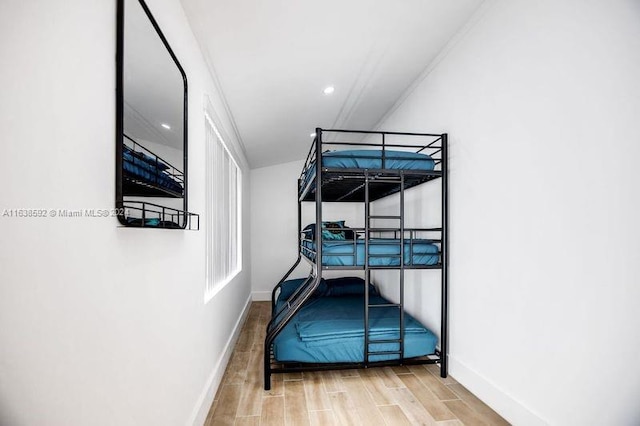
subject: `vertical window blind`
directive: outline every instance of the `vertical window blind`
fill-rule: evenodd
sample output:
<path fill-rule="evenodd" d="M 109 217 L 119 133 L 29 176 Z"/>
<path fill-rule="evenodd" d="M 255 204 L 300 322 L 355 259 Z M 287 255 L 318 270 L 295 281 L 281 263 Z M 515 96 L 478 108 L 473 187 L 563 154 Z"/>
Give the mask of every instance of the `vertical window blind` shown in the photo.
<path fill-rule="evenodd" d="M 206 196 L 206 258 L 206 278 L 205 301 L 207 301 L 242 270 L 241 247 L 241 170 L 217 129 L 213 120 L 205 107 L 206 145 L 206 177 L 207 181 Z"/>

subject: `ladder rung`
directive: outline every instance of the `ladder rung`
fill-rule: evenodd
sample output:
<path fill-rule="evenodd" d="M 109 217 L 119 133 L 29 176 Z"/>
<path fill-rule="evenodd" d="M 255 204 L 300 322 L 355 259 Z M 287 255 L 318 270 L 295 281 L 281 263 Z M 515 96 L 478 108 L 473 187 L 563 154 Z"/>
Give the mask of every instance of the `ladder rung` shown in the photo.
<path fill-rule="evenodd" d="M 371 352 L 368 352 L 368 355 L 387 355 L 396 354 L 400 355 L 401 353 L 401 351 L 375 351 Z"/>
<path fill-rule="evenodd" d="M 400 304 L 388 303 L 385 304 L 370 304 L 366 305 L 370 308 L 373 307 L 375 308 L 382 307 L 400 307 L 402 306 Z"/>
<path fill-rule="evenodd" d="M 369 340 L 369 344 L 377 344 L 396 343 L 402 343 L 402 339 L 388 339 L 386 340 Z"/>
<path fill-rule="evenodd" d="M 401 216 L 391 215 L 370 215 L 369 218 L 372 219 L 401 219 Z"/>
<path fill-rule="evenodd" d="M 392 232 L 400 233 L 402 229 L 399 227 L 385 227 L 371 226 L 370 225 L 369 230 L 370 233 L 379 232 L 391 233 Z M 409 229 L 405 229 L 405 233 L 412 231 Z M 364 229 L 359 229 L 360 232 L 364 232 L 366 230 Z M 411 239 L 408 237 L 403 238 L 407 241 Z M 388 243 L 384 243 L 382 244 L 386 244 Z M 429 231 L 424 231 L 427 232 Z"/>

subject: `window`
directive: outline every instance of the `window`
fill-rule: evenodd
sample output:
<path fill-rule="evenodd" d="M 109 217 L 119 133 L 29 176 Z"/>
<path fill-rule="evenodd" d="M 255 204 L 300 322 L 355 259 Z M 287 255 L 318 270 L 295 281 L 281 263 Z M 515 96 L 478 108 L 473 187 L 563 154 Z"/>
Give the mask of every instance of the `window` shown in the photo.
<path fill-rule="evenodd" d="M 241 170 L 219 132 L 207 107 L 205 111 L 206 143 L 206 192 L 206 278 L 205 303 L 209 300 L 241 271 L 242 266 L 241 245 L 241 192 L 242 182 Z"/>

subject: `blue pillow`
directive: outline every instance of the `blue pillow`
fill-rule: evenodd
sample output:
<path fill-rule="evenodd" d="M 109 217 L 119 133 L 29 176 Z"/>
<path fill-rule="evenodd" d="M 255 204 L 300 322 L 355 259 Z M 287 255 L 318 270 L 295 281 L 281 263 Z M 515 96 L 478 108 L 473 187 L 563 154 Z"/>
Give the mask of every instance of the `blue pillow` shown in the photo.
<path fill-rule="evenodd" d="M 351 240 L 358 238 L 357 234 L 344 224 L 346 221 L 323 221 L 323 228 L 322 232 L 323 240 Z M 303 230 L 304 236 L 306 239 L 315 240 L 315 224 L 308 224 Z M 331 228 L 343 228 L 339 229 L 331 230 Z"/>
<path fill-rule="evenodd" d="M 157 170 L 164 171 L 169 169 L 170 167 L 161 160 L 159 158 L 156 163 L 156 158 L 150 156 L 142 152 L 133 150 L 124 144 L 123 149 L 123 154 L 126 160 L 134 162 L 133 158 L 127 158 L 127 154 L 138 159 L 142 161 L 153 168 L 153 170 Z"/>
<path fill-rule="evenodd" d="M 149 164 L 155 168 L 162 171 L 168 170 L 170 167 L 161 160 L 158 158 L 156 162 L 156 158 L 155 158 L 141 152 L 136 152 L 136 154 L 140 154 L 142 159 Z"/>
<path fill-rule="evenodd" d="M 359 277 L 341 277 L 343 278 L 327 279 L 325 280 L 328 288 L 328 296 L 333 297 L 356 295 L 363 295 L 365 287 L 364 286 L 365 281 Z M 369 287 L 369 295 L 379 295 L 378 291 L 370 282 Z"/>
<path fill-rule="evenodd" d="M 157 227 L 160 223 L 160 219 L 158 218 L 146 218 L 144 222 L 144 226 L 150 226 Z M 138 218 L 128 217 L 126 219 L 129 224 L 139 225 L 142 226 L 142 218 Z"/>
<path fill-rule="evenodd" d="M 303 235 L 304 233 L 304 238 L 311 240 L 314 240 L 315 228 L 315 224 L 308 224 L 302 231 Z"/>
<path fill-rule="evenodd" d="M 288 280 L 282 283 L 280 295 L 277 297 L 281 300 L 287 300 L 295 291 L 307 278 Z"/>
<path fill-rule="evenodd" d="M 288 280 L 283 282 L 280 288 L 281 290 L 278 299 L 283 301 L 289 299 L 293 294 L 308 278 L 303 278 L 299 279 Z M 322 278 L 320 283 L 314 294 L 317 295 L 322 295 L 327 292 L 327 288 L 326 281 Z"/>
<path fill-rule="evenodd" d="M 343 229 L 339 229 L 344 227 L 344 221 L 337 221 L 333 222 L 322 222 L 322 236 L 323 240 L 345 240 L 345 233 Z"/>

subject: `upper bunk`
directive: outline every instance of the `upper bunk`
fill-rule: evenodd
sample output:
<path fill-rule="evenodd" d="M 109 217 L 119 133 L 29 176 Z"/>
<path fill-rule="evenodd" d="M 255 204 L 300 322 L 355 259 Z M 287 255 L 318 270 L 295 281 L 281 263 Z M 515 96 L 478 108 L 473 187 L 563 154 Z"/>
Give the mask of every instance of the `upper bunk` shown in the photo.
<path fill-rule="evenodd" d="M 317 129 L 299 180 L 298 196 L 300 201 L 316 201 L 316 173 L 320 169 L 321 195 L 322 201 L 331 202 L 364 202 L 366 195 L 364 180 L 369 179 L 368 197 L 370 202 L 399 192 L 402 186 L 407 189 L 443 176 L 444 162 L 443 152 L 446 148 L 447 134 L 437 134 L 329 129 Z"/>
<path fill-rule="evenodd" d="M 127 196 L 148 197 L 161 197 L 180 198 L 184 197 L 184 174 L 171 164 L 137 142 L 131 137 L 124 135 L 122 156 L 123 172 L 123 195 Z"/>

